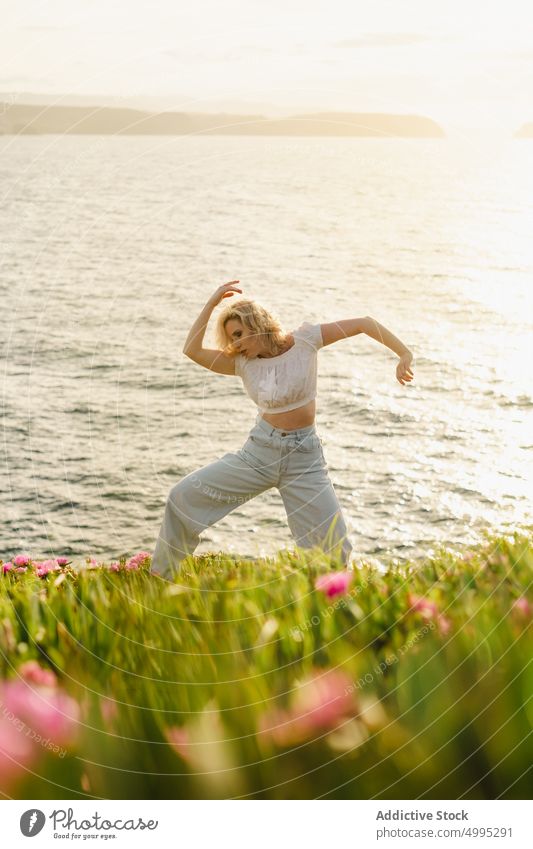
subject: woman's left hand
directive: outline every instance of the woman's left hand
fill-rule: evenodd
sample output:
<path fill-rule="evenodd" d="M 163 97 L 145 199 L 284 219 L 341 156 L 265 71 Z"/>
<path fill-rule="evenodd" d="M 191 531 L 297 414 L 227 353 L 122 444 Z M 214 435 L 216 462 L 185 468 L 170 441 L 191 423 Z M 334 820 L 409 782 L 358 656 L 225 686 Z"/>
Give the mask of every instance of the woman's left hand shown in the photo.
<path fill-rule="evenodd" d="M 401 356 L 396 368 L 396 376 L 399 382 L 403 385 L 412 380 L 414 376 L 411 368 L 411 364 L 413 359 L 411 352 L 406 352 Z"/>

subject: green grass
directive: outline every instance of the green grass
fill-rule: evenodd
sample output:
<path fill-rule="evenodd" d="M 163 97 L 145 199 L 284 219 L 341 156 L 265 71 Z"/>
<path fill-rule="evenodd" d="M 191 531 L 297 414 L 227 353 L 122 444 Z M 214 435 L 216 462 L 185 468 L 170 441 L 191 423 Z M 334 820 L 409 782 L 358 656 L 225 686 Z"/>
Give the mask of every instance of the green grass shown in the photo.
<path fill-rule="evenodd" d="M 0 791 L 15 798 L 230 798 L 526 799 L 530 797 L 532 753 L 531 578 L 533 562 L 533 536 L 522 532 L 505 538 L 486 535 L 486 543 L 465 553 L 437 546 L 428 558 L 403 566 L 392 560 L 385 575 L 368 565 L 357 570 L 346 594 L 329 598 L 314 586 L 317 577 L 340 567 L 321 551 L 296 551 L 254 562 L 217 555 L 189 558 L 173 584 L 149 574 L 147 560 L 138 570 L 78 569 L 69 566 L 40 578 L 33 572 L 0 575 L 0 679 L 21 681 L 17 669 L 30 658 L 56 673 L 59 687 L 80 704 L 80 723 L 73 727 L 61 757 L 36 743 L 26 766 L 15 769 L 12 757 L 2 763 L 0 742 Z M 414 610 L 415 595 L 434 603 L 434 609 Z M 9 730 L 13 722 L 0 714 L 0 727 Z M 262 728 L 279 725 L 271 734 Z"/>

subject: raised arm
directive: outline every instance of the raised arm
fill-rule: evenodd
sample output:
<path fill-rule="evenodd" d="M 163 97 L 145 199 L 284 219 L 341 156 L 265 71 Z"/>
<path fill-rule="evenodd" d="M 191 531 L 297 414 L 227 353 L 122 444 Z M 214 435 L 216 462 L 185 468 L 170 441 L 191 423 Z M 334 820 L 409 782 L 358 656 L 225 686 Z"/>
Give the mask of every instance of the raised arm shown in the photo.
<path fill-rule="evenodd" d="M 394 335 L 385 327 L 370 316 L 365 316 L 361 318 L 347 319 L 321 325 L 322 338 L 324 346 L 331 344 L 345 338 L 364 333 L 380 342 L 389 348 L 400 357 L 396 370 L 396 377 L 402 385 L 412 380 L 414 376 L 411 367 L 413 356 L 411 351 Z"/>
<path fill-rule="evenodd" d="M 242 289 L 237 287 L 238 281 L 233 281 L 220 286 L 207 302 L 200 314 L 192 326 L 183 347 L 183 353 L 189 358 L 200 365 L 214 372 L 231 375 L 235 375 L 235 363 L 233 358 L 226 355 L 221 350 L 203 348 L 203 342 L 206 328 L 213 310 L 224 298 L 233 296 L 236 291 L 242 294 Z"/>

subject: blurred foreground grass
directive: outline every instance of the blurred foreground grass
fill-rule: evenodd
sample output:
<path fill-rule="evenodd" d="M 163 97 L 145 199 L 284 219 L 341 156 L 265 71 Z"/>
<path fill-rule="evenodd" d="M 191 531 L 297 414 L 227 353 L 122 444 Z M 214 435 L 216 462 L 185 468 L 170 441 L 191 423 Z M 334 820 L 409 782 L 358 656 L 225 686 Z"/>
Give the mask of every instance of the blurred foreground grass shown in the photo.
<path fill-rule="evenodd" d="M 391 561 L 385 574 L 368 564 L 349 574 L 321 551 L 296 551 L 254 562 L 217 555 L 190 558 L 173 584 L 151 574 L 145 552 L 116 564 L 35 562 L 22 555 L 0 568 L 0 791 L 15 798 L 238 798 L 522 799 L 530 797 L 532 754 L 531 578 L 533 562 L 533 536 L 520 532 L 504 538 L 489 536 L 479 548 L 457 551 L 441 546 L 425 559 L 406 565 Z"/>

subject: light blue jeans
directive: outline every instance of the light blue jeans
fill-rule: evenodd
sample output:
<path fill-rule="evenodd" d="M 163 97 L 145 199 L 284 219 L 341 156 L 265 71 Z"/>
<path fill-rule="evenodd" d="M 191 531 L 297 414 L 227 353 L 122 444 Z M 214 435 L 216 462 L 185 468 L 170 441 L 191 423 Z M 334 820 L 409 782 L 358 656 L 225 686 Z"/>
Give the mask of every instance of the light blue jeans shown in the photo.
<path fill-rule="evenodd" d="M 279 490 L 287 515 L 290 530 L 297 545 L 303 548 L 318 546 L 347 565 L 352 549 L 341 508 L 328 473 L 321 440 L 314 425 L 288 432 L 272 426 L 259 415 L 243 447 L 234 453 L 227 453 L 217 460 L 189 474 L 172 487 L 169 493 L 161 527 L 152 557 L 152 571 L 170 579 L 181 569 L 181 561 L 197 547 L 200 533 L 245 502 L 274 486 Z"/>

